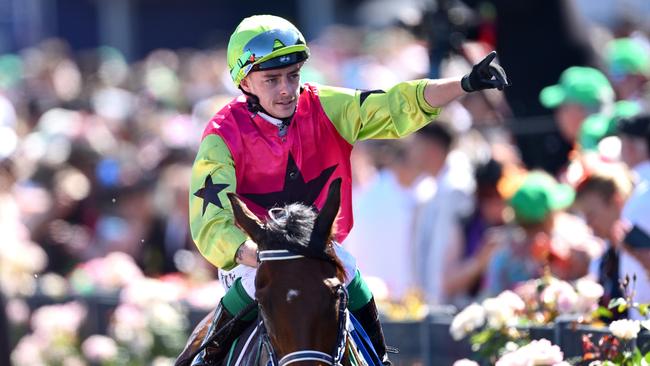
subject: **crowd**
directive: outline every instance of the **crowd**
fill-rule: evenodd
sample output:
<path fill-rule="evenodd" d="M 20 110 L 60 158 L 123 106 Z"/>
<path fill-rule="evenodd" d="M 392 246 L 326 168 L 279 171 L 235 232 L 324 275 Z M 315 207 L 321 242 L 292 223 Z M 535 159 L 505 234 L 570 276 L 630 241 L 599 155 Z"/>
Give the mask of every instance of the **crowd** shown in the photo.
<path fill-rule="evenodd" d="M 600 37 L 599 49 L 603 69 L 574 65 L 563 71 L 556 83 L 537 91 L 540 103 L 551 111 L 561 136 L 572 147 L 562 168 L 549 172 L 522 164 L 517 149 L 509 142 L 512 135 L 504 129 L 484 126 L 486 112 L 473 110 L 474 105 L 464 99 L 459 106 L 445 110 L 437 123 L 424 128 L 404 143 L 378 143 L 368 147 L 368 155 L 373 158 L 376 171 L 371 179 L 360 181 L 355 203 L 355 230 L 347 243 L 357 258 L 362 272 L 385 279 L 389 297 L 399 298 L 415 288 L 430 305 L 452 304 L 464 306 L 477 299 L 496 295 L 525 281 L 548 274 L 568 282 L 587 276 L 597 279 L 607 290 L 600 302 L 606 306 L 611 298 L 634 293 L 635 301 L 649 302 L 648 251 L 650 227 L 650 200 L 648 175 L 650 140 L 650 116 L 648 112 L 648 78 L 650 70 L 650 44 L 644 32 L 634 31 L 624 36 Z M 637 281 L 623 290 L 619 282 L 627 276 Z"/>
<path fill-rule="evenodd" d="M 635 296 L 638 302 L 650 302 L 650 60 L 650 35 L 634 29 L 627 34 L 599 34 L 597 51 L 603 66 L 601 70 L 576 64 L 563 71 L 556 83 L 537 91 L 541 104 L 552 112 L 562 137 L 572 146 L 566 167 L 549 173 L 523 164 L 506 120 L 510 117 L 507 102 L 499 92 L 474 93 L 444 109 L 438 120 L 404 140 L 362 142 L 353 151 L 354 205 L 355 227 L 344 244 L 355 257 L 379 299 L 397 302 L 415 293 L 428 304 L 465 306 L 477 298 L 491 296 L 547 273 L 568 281 L 592 275 L 605 289 L 603 304 L 623 293 L 618 281 L 628 275 L 635 278 Z M 32 295 L 37 289 L 30 281 L 42 272 L 78 280 L 80 265 L 118 251 L 129 255 L 145 276 L 154 277 L 180 272 L 189 275 L 201 272 L 207 281 L 216 277 L 216 269 L 201 257 L 190 238 L 188 212 L 190 170 L 206 121 L 240 91 L 233 88 L 226 64 L 225 50 L 155 50 L 141 60 L 129 64 L 117 49 L 106 47 L 73 53 L 63 40 L 51 39 L 15 54 L 0 55 L 0 233 L 0 288 L 6 298 Z M 304 66 L 301 80 L 369 90 L 390 86 L 398 81 L 427 77 L 430 66 L 426 44 L 401 27 L 375 32 L 334 25 L 309 44 L 313 55 Z M 471 64 L 454 55 L 441 66 L 441 76 L 465 73 Z M 478 42 L 467 47 L 472 53 L 485 54 L 492 46 Z"/>

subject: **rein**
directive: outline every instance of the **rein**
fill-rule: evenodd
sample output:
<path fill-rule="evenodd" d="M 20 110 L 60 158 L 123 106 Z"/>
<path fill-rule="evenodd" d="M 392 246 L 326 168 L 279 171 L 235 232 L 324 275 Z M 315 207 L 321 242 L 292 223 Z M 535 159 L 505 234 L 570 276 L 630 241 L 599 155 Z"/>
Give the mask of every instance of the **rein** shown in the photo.
<path fill-rule="evenodd" d="M 336 288 L 336 293 L 339 299 L 338 317 L 337 340 L 335 348 L 331 355 L 321 351 L 309 350 L 303 350 L 292 352 L 284 356 L 277 362 L 273 356 L 273 364 L 279 366 L 285 366 L 296 362 L 309 361 L 316 361 L 335 366 L 340 366 L 344 355 L 347 341 L 347 333 L 345 330 L 348 317 L 347 304 L 348 296 L 346 288 L 343 284 L 339 284 Z M 266 250 L 258 252 L 258 262 L 286 260 L 296 259 L 305 257 L 304 255 L 296 254 L 289 250 Z"/>
<path fill-rule="evenodd" d="M 254 300 L 254 302 L 248 305 L 234 317 L 223 325 L 223 327 L 217 331 L 210 337 L 202 342 L 202 345 L 195 350 L 188 359 L 192 360 L 202 351 L 206 348 L 219 336 L 223 333 L 231 331 L 229 330 L 236 321 L 241 319 L 249 313 L 258 306 L 258 302 Z"/>

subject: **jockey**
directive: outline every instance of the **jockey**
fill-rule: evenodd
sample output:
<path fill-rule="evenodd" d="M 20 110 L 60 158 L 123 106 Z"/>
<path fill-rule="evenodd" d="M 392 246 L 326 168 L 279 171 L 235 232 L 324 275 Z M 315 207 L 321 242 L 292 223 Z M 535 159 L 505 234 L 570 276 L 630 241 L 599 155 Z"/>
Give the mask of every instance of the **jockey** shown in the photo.
<path fill-rule="evenodd" d="M 257 265 L 257 246 L 235 224 L 232 209 L 225 193 L 236 192 L 259 218 L 265 218 L 272 207 L 297 202 L 321 208 L 326 199 L 329 182 L 342 177 L 341 200 L 335 240 L 342 244 L 352 227 L 351 172 L 350 154 L 355 141 L 374 138 L 398 138 L 408 135 L 436 118 L 442 106 L 468 92 L 491 88 L 503 89 L 508 84 L 503 68 L 491 63 L 494 53 L 473 67 L 472 71 L 463 77 L 434 80 L 425 79 L 400 83 L 387 90 L 363 91 L 300 83 L 300 70 L 311 54 L 303 36 L 295 26 L 285 19 L 269 15 L 257 15 L 243 19 L 231 36 L 227 51 L 227 60 L 233 82 L 244 93 L 219 111 L 206 126 L 192 171 L 190 198 L 190 216 L 192 237 L 204 257 L 219 268 L 219 278 L 227 290 L 209 324 L 206 340 L 254 300 L 255 296 L 254 278 Z M 388 363 L 385 344 L 373 296 L 357 269 L 354 258 L 339 245 L 334 246 L 346 270 L 349 299 L 348 307 L 368 333 L 379 356 Z M 231 331 L 221 335 L 192 360 L 192 365 L 220 364 L 232 342 L 255 318 L 255 313 L 235 321 Z M 188 347 L 194 344 L 191 338 Z"/>

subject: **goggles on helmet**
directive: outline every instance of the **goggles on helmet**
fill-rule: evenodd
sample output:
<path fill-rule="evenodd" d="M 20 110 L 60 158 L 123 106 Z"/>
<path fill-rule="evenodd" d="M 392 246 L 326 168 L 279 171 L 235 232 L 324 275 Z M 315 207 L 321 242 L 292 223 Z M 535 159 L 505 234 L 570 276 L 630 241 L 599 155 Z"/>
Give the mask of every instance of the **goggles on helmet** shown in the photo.
<path fill-rule="evenodd" d="M 243 52 L 230 72 L 234 81 L 241 72 L 242 77 L 248 74 L 254 66 L 260 70 L 286 66 L 305 60 L 308 56 L 307 47 L 302 37 L 297 31 L 290 29 L 274 29 L 259 34 L 246 43 L 243 48 Z"/>

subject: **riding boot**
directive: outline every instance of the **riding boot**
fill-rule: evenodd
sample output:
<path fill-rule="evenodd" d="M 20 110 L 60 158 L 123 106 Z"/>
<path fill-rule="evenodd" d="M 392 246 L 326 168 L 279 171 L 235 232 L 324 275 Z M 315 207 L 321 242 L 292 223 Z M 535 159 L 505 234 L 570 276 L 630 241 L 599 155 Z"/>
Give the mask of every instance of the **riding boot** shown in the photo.
<path fill-rule="evenodd" d="M 222 364 L 234 340 L 241 335 L 246 328 L 254 321 L 250 320 L 237 319 L 229 326 L 230 330 L 225 330 L 214 339 L 210 340 L 216 332 L 221 331 L 224 327 L 224 325 L 234 318 L 222 304 L 224 303 L 220 302 L 207 332 L 200 346 L 205 345 L 209 340 L 210 342 L 205 349 L 195 356 L 190 366 L 214 366 Z"/>
<path fill-rule="evenodd" d="M 384 365 L 392 365 L 387 355 L 387 349 L 376 305 L 373 296 L 367 304 L 352 313 L 359 322 L 369 337 L 377 354 Z"/>

